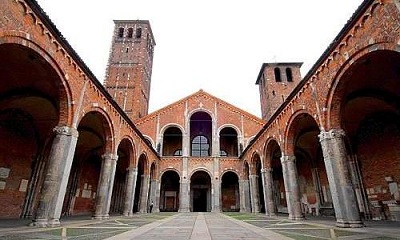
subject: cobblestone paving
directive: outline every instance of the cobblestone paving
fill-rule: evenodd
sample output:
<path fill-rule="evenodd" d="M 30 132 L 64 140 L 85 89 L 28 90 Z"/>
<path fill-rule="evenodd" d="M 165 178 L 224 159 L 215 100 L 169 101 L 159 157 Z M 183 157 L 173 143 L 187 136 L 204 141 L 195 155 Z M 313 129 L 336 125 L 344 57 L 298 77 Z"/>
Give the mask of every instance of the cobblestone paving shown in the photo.
<path fill-rule="evenodd" d="M 345 229 L 327 225 L 315 223 L 308 220 L 304 221 L 291 221 L 281 217 L 268 217 L 262 214 L 240 213 L 224 213 L 228 216 L 262 228 L 267 229 L 297 240 L 314 239 L 347 239 L 345 240 L 356 239 L 381 240 L 389 240 L 400 239 L 400 228 L 397 227 L 398 233 L 392 231 L 385 236 L 385 233 L 366 228 L 354 229 Z"/>
<path fill-rule="evenodd" d="M 44 239 L 48 240 L 53 239 L 77 239 L 82 240 L 87 239 L 96 240 L 105 239 L 142 226 L 155 221 L 174 215 L 174 213 L 155 213 L 151 214 L 139 214 L 132 217 L 112 217 L 108 220 L 98 221 L 93 220 L 73 221 L 66 220 L 62 222 L 62 226 L 50 229 L 46 228 L 29 227 L 25 226 L 16 228 L 0 228 L 0 239 L 14 240 L 21 239 Z"/>

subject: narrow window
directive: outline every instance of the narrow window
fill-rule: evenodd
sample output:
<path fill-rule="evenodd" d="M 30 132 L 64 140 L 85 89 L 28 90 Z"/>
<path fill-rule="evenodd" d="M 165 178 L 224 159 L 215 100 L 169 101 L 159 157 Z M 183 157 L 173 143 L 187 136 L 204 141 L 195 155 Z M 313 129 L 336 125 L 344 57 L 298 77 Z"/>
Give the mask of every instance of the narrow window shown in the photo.
<path fill-rule="evenodd" d="M 128 36 L 126 37 L 131 38 L 133 37 L 133 28 L 128 28 Z"/>
<path fill-rule="evenodd" d="M 126 48 L 126 53 L 128 53 L 129 52 L 129 48 Z"/>
<path fill-rule="evenodd" d="M 136 38 L 141 38 L 142 32 L 142 28 L 137 28 L 136 31 Z"/>
<path fill-rule="evenodd" d="M 124 35 L 124 28 L 119 28 L 119 30 L 118 37 L 122 38 Z"/>
<path fill-rule="evenodd" d="M 288 83 L 289 82 L 293 82 L 293 77 L 291 68 L 286 68 L 286 74 Z"/>
<path fill-rule="evenodd" d="M 274 70 L 275 78 L 276 82 L 281 82 L 282 81 L 281 76 L 281 72 L 279 68 L 277 66 Z"/>

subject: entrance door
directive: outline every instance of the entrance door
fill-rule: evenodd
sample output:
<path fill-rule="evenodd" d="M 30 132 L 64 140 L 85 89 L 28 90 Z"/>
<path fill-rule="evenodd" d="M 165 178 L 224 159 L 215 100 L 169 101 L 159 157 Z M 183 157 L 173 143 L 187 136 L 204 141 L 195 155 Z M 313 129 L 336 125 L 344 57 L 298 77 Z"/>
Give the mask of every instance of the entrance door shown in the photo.
<path fill-rule="evenodd" d="M 191 193 L 191 210 L 194 212 L 206 212 L 211 210 L 211 179 L 208 173 L 204 171 L 197 171 L 192 175 L 191 180 L 191 187 L 190 185 Z"/>

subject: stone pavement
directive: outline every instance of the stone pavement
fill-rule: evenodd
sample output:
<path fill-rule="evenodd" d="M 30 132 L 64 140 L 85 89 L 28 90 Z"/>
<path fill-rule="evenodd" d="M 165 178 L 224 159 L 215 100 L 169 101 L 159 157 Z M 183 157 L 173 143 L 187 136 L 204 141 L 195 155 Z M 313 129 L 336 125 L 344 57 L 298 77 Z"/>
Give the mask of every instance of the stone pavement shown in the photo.
<path fill-rule="evenodd" d="M 40 228 L 28 226 L 29 220 L 0 220 L 0 239 L 122 239 L 135 239 L 158 240 L 168 239 L 179 240 L 183 239 L 204 240 L 225 240 L 248 239 L 252 240 L 265 239 L 339 239 L 350 240 L 354 239 L 387 240 L 400 239 L 400 222 L 380 221 L 366 221 L 366 228 L 350 229 L 336 228 L 334 218 L 312 218 L 302 221 L 289 221 L 286 216 L 268 217 L 263 214 L 239 213 L 154 213 L 152 214 L 138 214 L 131 217 L 116 216 L 104 221 L 92 220 L 88 216 L 73 217 L 62 219 L 62 226 L 54 228 Z"/>

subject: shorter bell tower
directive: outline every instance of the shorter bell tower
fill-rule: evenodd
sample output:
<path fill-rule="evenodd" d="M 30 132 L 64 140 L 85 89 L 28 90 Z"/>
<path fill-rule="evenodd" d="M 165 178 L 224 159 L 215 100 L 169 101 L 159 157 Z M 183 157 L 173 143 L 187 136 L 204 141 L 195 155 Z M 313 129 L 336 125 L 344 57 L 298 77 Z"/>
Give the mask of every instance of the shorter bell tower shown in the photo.
<path fill-rule="evenodd" d="M 302 62 L 286 62 L 284 63 L 263 63 L 258 76 L 256 83 L 259 87 L 261 107 L 262 119 L 268 121 L 275 112 L 279 107 L 286 99 L 296 86 L 297 86 L 301 79 L 300 69 L 302 65 Z"/>

